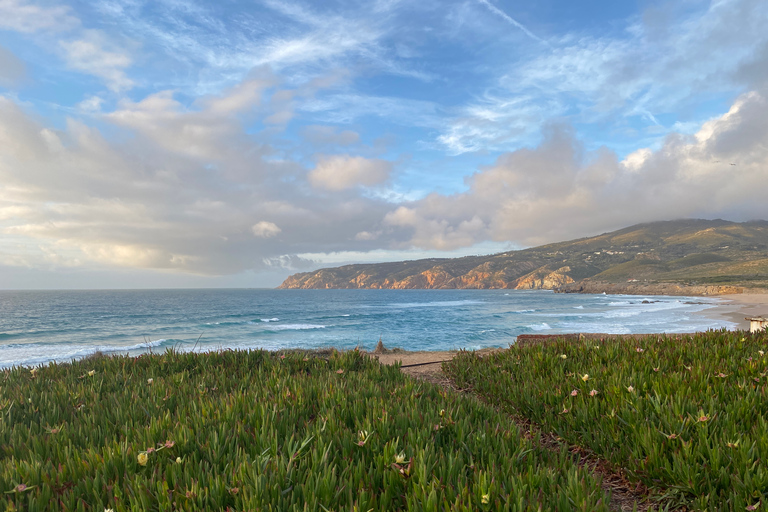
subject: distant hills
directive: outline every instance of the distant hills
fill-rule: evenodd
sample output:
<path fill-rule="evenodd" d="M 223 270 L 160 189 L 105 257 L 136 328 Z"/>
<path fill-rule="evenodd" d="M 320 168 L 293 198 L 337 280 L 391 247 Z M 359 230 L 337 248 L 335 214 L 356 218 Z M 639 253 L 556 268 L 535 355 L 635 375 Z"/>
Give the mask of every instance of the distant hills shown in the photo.
<path fill-rule="evenodd" d="M 486 256 L 473 256 L 451 259 L 429 259 L 371 264 L 347 265 L 291 275 L 278 288 L 465 289 L 552 289 L 563 292 L 677 294 L 693 295 L 737 293 L 751 289 L 768 289 L 768 221 L 756 221 L 738 223 L 721 220 L 678 220 L 641 224 L 597 236 Z"/>

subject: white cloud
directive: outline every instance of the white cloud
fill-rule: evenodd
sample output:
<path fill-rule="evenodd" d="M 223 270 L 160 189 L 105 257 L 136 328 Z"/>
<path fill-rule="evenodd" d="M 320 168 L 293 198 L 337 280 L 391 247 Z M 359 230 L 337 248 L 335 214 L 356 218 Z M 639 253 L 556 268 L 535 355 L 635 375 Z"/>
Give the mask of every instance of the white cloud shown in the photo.
<path fill-rule="evenodd" d="M 354 236 L 364 230 L 374 230 L 387 211 L 387 203 L 348 190 L 329 200 L 327 191 L 315 196 L 307 180 L 307 170 L 292 161 L 273 158 L 274 148 L 258 140 L 258 134 L 248 134 L 240 119 L 261 103 L 260 95 L 242 91 L 264 90 L 268 79 L 258 86 L 242 84 L 219 96 L 203 98 L 192 107 L 183 106 L 169 93 L 157 93 L 136 102 L 122 101 L 116 111 L 102 115 L 99 120 L 112 124 L 109 137 L 79 121 L 68 120 L 65 130 L 42 125 L 24 112 L 15 102 L 0 95 L 0 218 L 0 261 L 42 268 L 75 265 L 86 268 L 127 267 L 161 269 L 208 275 L 225 275 L 251 270 L 260 271 L 290 252 L 311 250 L 328 251 L 369 247 L 373 241 L 355 241 Z M 371 180 L 365 164 L 358 179 Z M 20 246 L 39 249 L 18 250 Z M 56 254 L 55 260 L 45 254 Z"/>
<path fill-rule="evenodd" d="M 66 62 L 70 67 L 104 79 L 111 90 L 118 91 L 126 90 L 133 87 L 134 83 L 124 72 L 132 63 L 131 57 L 123 51 L 114 47 L 100 31 L 86 31 L 83 38 L 66 41 L 60 41 L 60 45 L 64 52 Z"/>
<path fill-rule="evenodd" d="M 267 221 L 260 221 L 252 226 L 252 230 L 253 234 L 257 237 L 264 238 L 270 238 L 275 236 L 279 234 L 282 230 L 275 224 L 271 222 Z"/>
<path fill-rule="evenodd" d="M 79 20 L 71 14 L 71 9 L 67 6 L 57 6 L 45 7 L 23 0 L 0 0 L 0 28 L 10 30 L 27 33 L 42 31 L 61 31 L 75 27 L 79 24 Z"/>
<path fill-rule="evenodd" d="M 95 95 L 91 95 L 84 99 L 84 100 L 77 104 L 77 109 L 84 112 L 89 113 L 94 113 L 99 112 L 104 101 L 104 99 L 100 97 Z"/>
<path fill-rule="evenodd" d="M 361 186 L 371 186 L 379 184 L 387 180 L 392 168 L 392 163 L 378 159 L 369 159 L 357 156 L 337 155 L 320 157 L 316 167 L 309 173 L 308 177 L 311 184 L 316 187 L 336 191 Z"/>
<path fill-rule="evenodd" d="M 366 231 L 361 231 L 355 235 L 354 239 L 360 241 L 369 241 L 377 239 L 381 234 L 380 232 L 373 233 Z"/>

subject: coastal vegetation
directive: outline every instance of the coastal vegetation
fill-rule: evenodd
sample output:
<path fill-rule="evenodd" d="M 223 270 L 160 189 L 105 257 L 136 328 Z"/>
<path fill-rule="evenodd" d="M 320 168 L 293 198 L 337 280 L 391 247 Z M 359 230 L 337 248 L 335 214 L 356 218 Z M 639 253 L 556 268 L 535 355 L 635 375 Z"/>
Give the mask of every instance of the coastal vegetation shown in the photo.
<path fill-rule="evenodd" d="M 693 335 L 651 335 L 635 338 L 561 339 L 541 344 L 529 344 L 483 357 L 464 351 L 443 367 L 456 386 L 470 390 L 514 416 L 535 422 L 544 432 L 549 432 L 608 461 L 615 471 L 646 487 L 653 497 L 672 507 L 684 505 L 693 510 L 731 511 L 762 510 L 768 503 L 768 385 L 768 333 L 712 331 Z"/>
<path fill-rule="evenodd" d="M 312 511 L 351 510 L 569 510 L 600 511 L 609 509 L 599 478 L 576 465 L 568 451 L 547 451 L 526 438 L 505 415 L 471 397 L 449 392 L 401 374 L 398 367 L 383 366 L 356 351 L 322 357 L 302 352 L 226 351 L 202 354 L 170 352 L 160 355 L 90 358 L 72 363 L 3 370 L 0 385 L 0 509 L 36 511 L 305 510 Z"/>
<path fill-rule="evenodd" d="M 451 259 L 427 259 L 411 261 L 350 265 L 296 274 L 286 279 L 280 288 L 338 288 L 451 289 L 458 288 L 551 289 L 568 292 L 694 295 L 738 293 L 748 289 L 768 289 L 768 221 L 758 221 L 738 223 L 720 220 L 678 220 L 637 225 L 597 236 L 486 256 L 473 256 Z"/>

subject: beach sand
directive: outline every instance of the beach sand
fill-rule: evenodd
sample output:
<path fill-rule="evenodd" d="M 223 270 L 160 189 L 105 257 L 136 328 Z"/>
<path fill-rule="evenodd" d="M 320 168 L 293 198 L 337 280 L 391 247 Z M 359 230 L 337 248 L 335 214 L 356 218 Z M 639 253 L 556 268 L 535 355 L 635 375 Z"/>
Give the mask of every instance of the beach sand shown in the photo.
<path fill-rule="evenodd" d="M 749 330 L 749 321 L 745 320 L 746 317 L 763 316 L 768 318 L 768 293 L 746 293 L 744 294 L 733 294 L 718 296 L 723 302 L 712 308 L 696 313 L 710 318 L 726 320 L 737 324 L 739 330 Z"/>

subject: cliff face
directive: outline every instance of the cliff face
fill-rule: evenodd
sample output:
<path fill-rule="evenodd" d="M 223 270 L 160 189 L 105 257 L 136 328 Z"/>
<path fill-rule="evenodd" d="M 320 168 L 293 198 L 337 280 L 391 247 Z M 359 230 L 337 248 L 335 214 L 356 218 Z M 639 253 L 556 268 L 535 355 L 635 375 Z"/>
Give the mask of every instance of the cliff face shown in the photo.
<path fill-rule="evenodd" d="M 639 225 L 593 237 L 487 256 L 476 256 L 453 259 L 432 259 L 374 264 L 350 265 L 291 275 L 278 288 L 463 289 L 551 289 L 564 292 L 693 295 L 740 293 L 747 287 L 754 289 L 768 289 L 768 221 L 736 223 L 719 220 L 684 220 Z"/>

